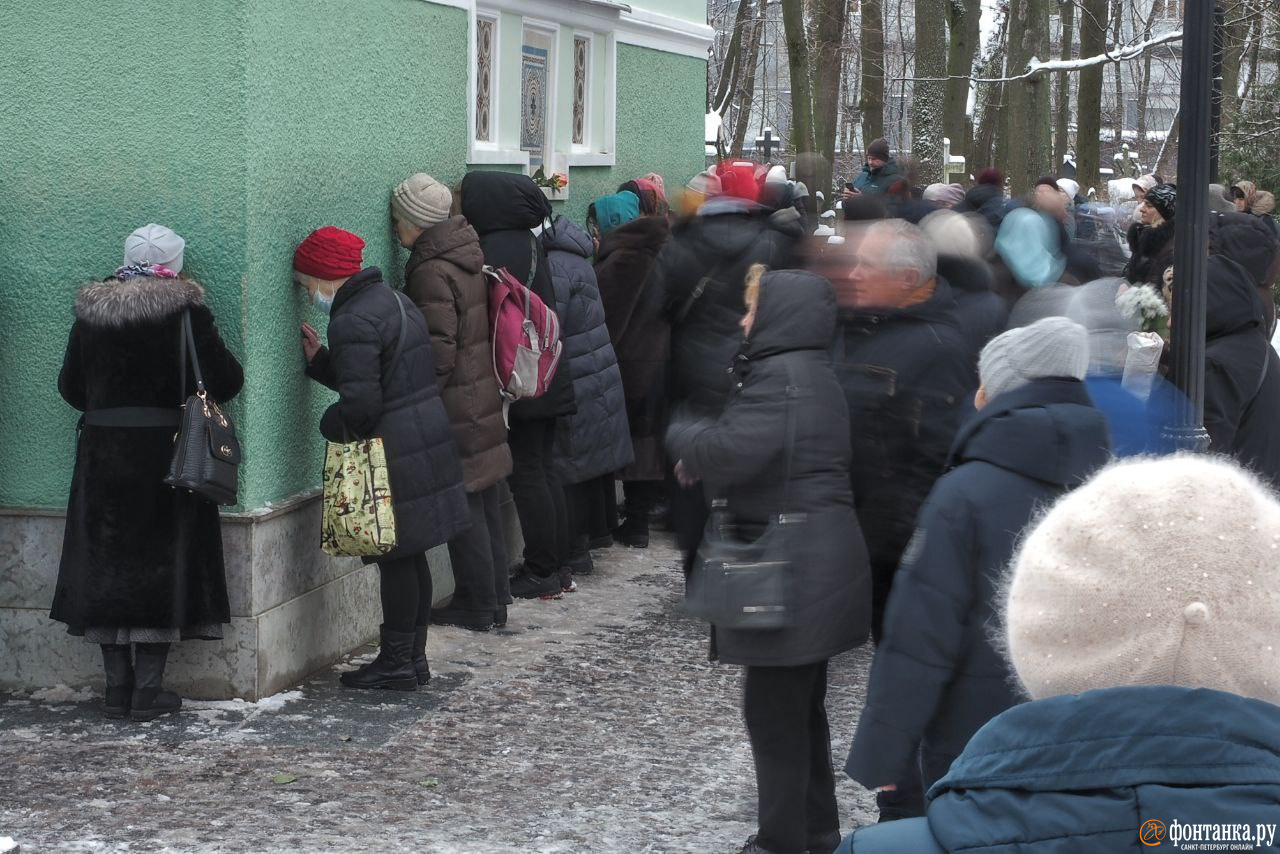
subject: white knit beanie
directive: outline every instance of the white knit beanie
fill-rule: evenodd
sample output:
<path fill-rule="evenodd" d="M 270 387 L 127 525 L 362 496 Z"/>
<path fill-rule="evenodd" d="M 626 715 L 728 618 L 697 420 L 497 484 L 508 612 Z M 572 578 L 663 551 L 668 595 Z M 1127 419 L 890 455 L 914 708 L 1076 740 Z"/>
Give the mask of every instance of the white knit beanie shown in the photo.
<path fill-rule="evenodd" d="M 1048 317 L 1027 326 L 1010 330 L 996 337 L 983 348 L 979 360 L 980 379 L 988 401 L 1037 379 L 1054 378 L 1084 379 L 1089 365 L 1088 334 L 1084 327 L 1063 317 Z"/>
<path fill-rule="evenodd" d="M 177 273 L 182 271 L 185 245 L 184 239 L 167 227 L 152 223 L 134 230 L 125 240 L 124 264 L 142 266 L 162 265 Z"/>
<path fill-rule="evenodd" d="M 443 221 L 449 217 L 453 199 L 451 190 L 425 173 L 415 173 L 397 186 L 392 192 L 391 205 L 397 218 L 421 228 L 428 228 Z"/>
<path fill-rule="evenodd" d="M 1280 506 L 1274 493 L 1228 458 L 1185 454 L 1171 457 L 1134 459 L 1110 464 L 1082 486 L 1059 500 L 1027 535 L 1014 559 L 1005 607 L 1009 658 L 1029 695 L 1039 698 L 1125 685 L 1169 685 L 1210 688 L 1280 704 Z"/>

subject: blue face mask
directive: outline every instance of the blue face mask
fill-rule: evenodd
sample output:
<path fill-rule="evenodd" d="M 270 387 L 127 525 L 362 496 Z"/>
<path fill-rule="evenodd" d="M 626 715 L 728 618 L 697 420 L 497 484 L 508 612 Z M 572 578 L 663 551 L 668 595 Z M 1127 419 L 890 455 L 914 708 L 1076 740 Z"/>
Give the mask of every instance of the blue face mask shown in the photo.
<path fill-rule="evenodd" d="M 325 294 L 317 290 L 312 296 L 312 301 L 314 305 L 326 314 L 330 314 L 334 299 L 333 295 Z"/>

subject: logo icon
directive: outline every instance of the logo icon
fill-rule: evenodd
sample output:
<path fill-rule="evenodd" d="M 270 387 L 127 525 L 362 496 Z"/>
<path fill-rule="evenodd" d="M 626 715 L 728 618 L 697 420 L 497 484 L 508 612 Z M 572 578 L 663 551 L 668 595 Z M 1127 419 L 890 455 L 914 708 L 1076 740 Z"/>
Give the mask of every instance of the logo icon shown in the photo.
<path fill-rule="evenodd" d="M 1167 836 L 1167 830 L 1165 824 L 1158 820 L 1153 819 L 1144 822 L 1140 829 L 1140 840 L 1143 845 L 1153 847 L 1162 845 Z"/>

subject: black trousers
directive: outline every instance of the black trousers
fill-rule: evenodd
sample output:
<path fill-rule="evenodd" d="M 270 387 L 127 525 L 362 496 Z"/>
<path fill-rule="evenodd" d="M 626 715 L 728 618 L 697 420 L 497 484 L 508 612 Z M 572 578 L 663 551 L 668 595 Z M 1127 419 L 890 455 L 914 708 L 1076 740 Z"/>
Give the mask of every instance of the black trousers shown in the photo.
<path fill-rule="evenodd" d="M 545 578 L 557 573 L 567 557 L 569 524 L 564 492 L 555 469 L 554 448 L 556 419 L 512 421 L 508 441 L 513 458 L 513 471 L 508 481 L 515 503 L 525 543 L 523 558 L 525 566 L 532 572 Z"/>
<path fill-rule="evenodd" d="M 495 485 L 467 496 L 471 525 L 470 529 L 449 542 L 448 547 L 455 583 L 455 591 L 449 608 L 453 610 L 491 614 L 501 605 L 510 604 L 508 561 L 499 501 L 499 485 Z"/>
<path fill-rule="evenodd" d="M 570 538 L 571 550 L 576 551 L 578 546 L 585 548 L 585 540 L 607 537 L 618 524 L 615 479 L 611 473 L 576 484 L 568 484 L 564 486 L 570 521 Z"/>
<path fill-rule="evenodd" d="M 432 580 L 425 552 L 389 561 L 378 561 L 380 572 L 380 591 L 384 624 L 387 629 L 405 633 L 413 633 L 416 627 L 428 625 L 432 600 Z"/>
<path fill-rule="evenodd" d="M 669 522 L 676 536 L 677 544 L 684 556 L 684 570 L 687 577 L 692 568 L 697 551 L 702 541 L 705 529 L 710 513 L 702 482 L 689 489 L 685 489 L 677 484 L 673 485 L 669 501 Z"/>
<path fill-rule="evenodd" d="M 830 743 L 830 732 L 825 708 L 828 662 L 824 661 L 796 667 L 747 667 L 744 692 L 744 716 L 754 757 L 758 794 L 758 843 L 775 854 L 802 854 L 807 850 L 838 842 L 839 820 Z"/>

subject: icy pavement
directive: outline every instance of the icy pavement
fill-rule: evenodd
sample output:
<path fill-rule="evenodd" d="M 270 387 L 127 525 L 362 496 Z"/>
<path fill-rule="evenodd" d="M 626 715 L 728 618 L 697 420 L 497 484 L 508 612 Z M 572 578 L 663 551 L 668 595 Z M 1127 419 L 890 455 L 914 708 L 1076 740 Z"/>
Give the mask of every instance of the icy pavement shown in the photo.
<path fill-rule="evenodd" d="M 707 662 L 705 628 L 681 613 L 678 555 L 663 541 L 646 551 L 615 549 L 595 553 L 597 570 L 560 602 L 521 602 L 511 607 L 509 628 L 488 634 L 433 627 L 428 651 L 434 680 L 417 693 L 347 691 L 338 687 L 336 667 L 283 694 L 260 701 L 187 702 L 182 714 L 144 724 L 100 719 L 94 693 L 72 688 L 0 696 L 0 832 L 28 851 L 138 851 L 697 852 L 734 852 L 754 829 L 754 776 L 740 712 L 741 669 Z M 828 701 L 836 766 L 841 766 L 863 696 L 870 651 L 859 650 L 833 661 Z M 845 830 L 873 819 L 875 798 L 836 772 Z"/>

